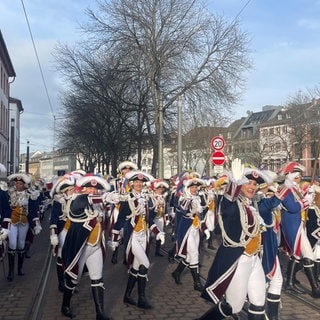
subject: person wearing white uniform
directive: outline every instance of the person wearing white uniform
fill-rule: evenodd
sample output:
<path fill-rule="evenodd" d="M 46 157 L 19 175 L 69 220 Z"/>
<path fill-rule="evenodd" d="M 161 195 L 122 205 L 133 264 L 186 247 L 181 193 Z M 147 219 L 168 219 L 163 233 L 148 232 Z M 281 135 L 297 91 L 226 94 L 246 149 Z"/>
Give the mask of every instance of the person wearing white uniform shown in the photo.
<path fill-rule="evenodd" d="M 218 215 L 223 241 L 218 250 L 208 273 L 207 281 L 201 296 L 205 299 L 216 304 L 198 319 L 205 320 L 216 319 L 224 319 L 241 311 L 246 300 L 249 302 L 248 315 L 248 320 L 261 320 L 265 318 L 266 284 L 265 275 L 260 256 L 262 234 L 266 229 L 257 207 L 251 202 L 258 188 L 258 184 L 265 180 L 263 172 L 256 169 L 247 174 L 243 165 L 240 159 L 236 159 L 232 161 L 232 169 L 229 175 L 228 184 L 225 192 L 218 204 Z"/>
<path fill-rule="evenodd" d="M 7 278 L 8 281 L 13 281 L 14 275 L 15 253 L 18 252 L 18 275 L 23 276 L 25 271 L 22 270 L 25 254 L 25 243 L 29 227 L 30 226 L 36 235 L 40 233 L 42 229 L 39 218 L 38 211 L 38 203 L 37 199 L 39 194 L 27 188 L 31 181 L 30 175 L 17 173 L 7 177 L 8 181 L 14 185 L 8 190 L 11 210 L 8 216 L 5 216 L 3 220 L 3 226 L 9 230 L 8 237 L 9 242 L 8 247 L 8 258 L 9 270 Z"/>
<path fill-rule="evenodd" d="M 190 269 L 194 283 L 194 290 L 202 291 L 203 287 L 200 280 L 199 269 L 199 252 L 200 236 L 202 232 L 205 233 L 207 240 L 210 236 L 210 232 L 205 223 L 201 218 L 202 213 L 207 204 L 199 195 L 199 190 L 201 186 L 205 186 L 205 181 L 198 178 L 192 178 L 184 181 L 184 190 L 182 195 L 179 200 L 179 208 L 182 214 L 177 230 L 177 256 L 180 260 L 178 265 L 171 275 L 174 279 L 176 284 L 181 285 L 180 275 L 187 266 Z"/>
<path fill-rule="evenodd" d="M 160 179 L 157 179 L 152 182 L 150 187 L 151 191 L 149 205 L 150 215 L 154 216 L 153 220 L 161 232 L 164 232 L 164 228 L 168 225 L 169 221 L 168 212 L 168 194 L 167 190 L 169 190 L 169 185 L 164 181 Z M 155 256 L 162 257 L 163 255 L 160 250 L 161 246 L 161 240 L 156 240 Z"/>
<path fill-rule="evenodd" d="M 105 212 L 103 204 L 105 197 L 108 193 L 110 186 L 105 179 L 98 176 L 88 174 L 78 179 L 75 186 L 81 189 L 79 194 L 74 193 L 68 202 L 69 210 L 67 210 L 70 223 L 62 250 L 62 263 L 64 267 L 65 279 L 65 287 L 61 311 L 66 317 L 73 318 L 74 315 L 70 307 L 70 301 L 76 286 L 80 281 L 85 264 L 91 280 L 91 290 L 95 305 L 97 320 L 109 320 L 110 318 L 104 312 L 104 294 L 103 269 L 105 254 L 105 239 L 104 235 L 105 219 Z"/>
<path fill-rule="evenodd" d="M 142 192 L 144 182 L 150 181 L 151 177 L 140 171 L 132 171 L 125 176 L 130 181 L 131 189 L 130 193 L 126 196 L 126 200 L 120 202 L 119 214 L 112 233 L 112 240 L 109 245 L 114 249 L 119 245 L 120 237 L 120 231 L 123 227 L 123 242 L 126 249 L 126 260 L 129 272 L 128 280 L 123 302 L 129 305 L 137 305 L 139 308 L 148 309 L 152 308 L 152 306 L 145 297 L 145 291 L 147 279 L 147 275 L 150 264 L 148 256 L 148 245 L 150 237 L 150 230 L 155 235 L 156 240 L 160 240 L 163 245 L 164 241 L 164 233 L 160 231 L 152 219 L 150 219 L 147 194 Z M 136 282 L 138 282 L 138 303 L 130 296 Z"/>

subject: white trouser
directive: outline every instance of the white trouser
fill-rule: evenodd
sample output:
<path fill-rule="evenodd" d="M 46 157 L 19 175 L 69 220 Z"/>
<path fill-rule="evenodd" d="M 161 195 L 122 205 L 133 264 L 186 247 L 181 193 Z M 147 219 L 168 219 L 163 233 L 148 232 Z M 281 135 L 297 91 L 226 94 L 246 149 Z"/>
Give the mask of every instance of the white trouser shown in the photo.
<path fill-rule="evenodd" d="M 11 224 L 10 229 L 8 234 L 9 244 L 9 248 L 13 250 L 23 250 L 25 247 L 25 242 L 29 227 L 29 223 L 18 223 L 14 224 Z"/>
<path fill-rule="evenodd" d="M 58 235 L 58 245 L 57 256 L 61 258 L 62 256 L 62 250 L 64 242 L 66 237 L 67 231 L 66 229 L 62 229 L 62 230 Z"/>
<path fill-rule="evenodd" d="M 147 233 L 144 231 L 137 233 L 133 231 L 132 233 L 131 246 L 132 253 L 134 256 L 133 263 L 133 267 L 135 270 L 139 270 L 139 266 L 142 264 L 143 265 L 148 269 L 150 265 L 150 262 L 146 253 L 147 241 Z"/>
<path fill-rule="evenodd" d="M 281 270 L 281 268 L 278 256 L 276 256 L 275 269 L 275 271 L 271 280 L 268 285 L 268 293 L 274 294 L 277 295 L 281 295 L 282 286 L 283 282 L 283 278 Z"/>
<path fill-rule="evenodd" d="M 314 261 L 315 259 L 313 250 L 306 233 L 306 228 L 301 228 L 300 235 L 301 238 L 300 243 L 301 256 L 304 258 L 308 258 Z"/>
<path fill-rule="evenodd" d="M 232 308 L 232 313 L 237 313 L 241 311 L 247 297 L 248 295 L 249 302 L 254 305 L 259 306 L 264 306 L 266 297 L 266 284 L 264 271 L 262 266 L 261 261 L 258 255 L 250 256 L 246 256 L 243 253 L 239 259 L 237 267 L 234 275 L 226 291 L 226 300 Z"/>
<path fill-rule="evenodd" d="M 98 280 L 102 278 L 103 276 L 103 254 L 102 252 L 100 243 L 94 246 L 91 246 L 87 244 L 84 247 L 81 253 L 79 260 L 79 269 L 78 282 L 80 281 L 82 274 L 84 266 L 84 264 L 86 264 L 89 274 L 90 279 L 93 280 Z"/>
<path fill-rule="evenodd" d="M 187 252 L 185 261 L 190 265 L 198 265 L 199 263 L 199 245 L 200 239 L 199 230 L 198 228 L 196 229 L 192 227 L 191 226 L 187 241 Z"/>

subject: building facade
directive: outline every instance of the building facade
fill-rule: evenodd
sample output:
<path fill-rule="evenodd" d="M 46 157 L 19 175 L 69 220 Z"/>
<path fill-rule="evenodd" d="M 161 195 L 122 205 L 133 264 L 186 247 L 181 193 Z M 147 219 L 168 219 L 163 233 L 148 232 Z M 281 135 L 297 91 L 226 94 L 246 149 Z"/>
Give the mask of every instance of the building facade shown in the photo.
<path fill-rule="evenodd" d="M 9 140 L 9 155 L 8 168 L 9 174 L 16 173 L 14 172 L 19 172 L 20 145 L 20 116 L 23 111 L 22 104 L 20 100 L 10 97 L 9 98 L 9 117 L 10 121 Z"/>
<path fill-rule="evenodd" d="M 9 107 L 10 85 L 13 82 L 16 75 L 4 40 L 0 29 L 0 163 L 4 165 L 8 171 L 9 157 L 9 148 L 10 116 Z M 0 172 L 0 178 L 6 175 L 8 173 Z"/>

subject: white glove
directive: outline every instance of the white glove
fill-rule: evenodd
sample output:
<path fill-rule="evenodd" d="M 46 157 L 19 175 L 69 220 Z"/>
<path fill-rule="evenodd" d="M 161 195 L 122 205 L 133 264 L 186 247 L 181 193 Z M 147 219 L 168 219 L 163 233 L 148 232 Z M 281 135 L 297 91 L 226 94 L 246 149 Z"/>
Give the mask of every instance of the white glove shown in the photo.
<path fill-rule="evenodd" d="M 162 246 L 165 242 L 165 233 L 163 232 L 159 232 L 156 237 L 156 240 L 160 240 Z"/>
<path fill-rule="evenodd" d="M 173 220 L 175 217 L 175 212 L 174 207 L 170 207 L 169 214 L 172 218 Z"/>
<path fill-rule="evenodd" d="M 237 158 L 233 160 L 231 164 L 231 171 L 232 177 L 234 181 L 235 182 L 240 185 L 241 184 L 243 184 L 247 182 L 247 180 L 244 176 L 245 168 L 244 170 L 244 165 L 242 164 L 240 159 Z"/>
<path fill-rule="evenodd" d="M 312 193 L 313 192 L 309 193 L 309 192 L 305 195 L 304 199 L 308 201 L 307 202 L 309 205 L 310 206 L 313 204 L 315 196 L 315 194 L 314 192 Z"/>
<path fill-rule="evenodd" d="M 50 236 L 50 240 L 51 244 L 53 247 L 57 246 L 59 242 L 57 234 L 51 234 Z"/>
<path fill-rule="evenodd" d="M 35 235 L 38 235 L 42 230 L 42 228 L 40 224 L 37 224 L 33 229 Z"/>
<path fill-rule="evenodd" d="M 103 202 L 106 203 L 111 203 L 115 204 L 119 203 L 120 199 L 120 194 L 116 192 L 108 192 L 103 195 Z"/>
<path fill-rule="evenodd" d="M 206 237 L 206 240 L 209 240 L 210 236 L 210 232 L 207 228 L 206 230 L 205 228 L 204 233 Z"/>
<path fill-rule="evenodd" d="M 2 228 L 0 231 L 0 240 L 3 241 L 7 238 L 9 231 L 8 229 Z"/>
<path fill-rule="evenodd" d="M 119 246 L 119 242 L 117 241 L 108 241 L 108 246 L 112 249 L 110 250 L 115 251 L 115 249 Z"/>

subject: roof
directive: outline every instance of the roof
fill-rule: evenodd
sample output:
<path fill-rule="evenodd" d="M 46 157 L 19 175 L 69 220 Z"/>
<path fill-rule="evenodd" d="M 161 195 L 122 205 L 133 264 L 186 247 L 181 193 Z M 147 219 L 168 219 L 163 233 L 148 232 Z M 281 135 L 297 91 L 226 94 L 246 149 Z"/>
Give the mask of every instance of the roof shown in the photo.
<path fill-rule="evenodd" d="M 2 34 L 1 29 L 0 31 L 0 58 L 7 72 L 9 77 L 15 77 L 16 75 L 15 71 L 12 64 L 8 51 L 3 37 Z"/>
<path fill-rule="evenodd" d="M 9 103 L 11 103 L 16 104 L 20 113 L 24 110 L 22 104 L 21 100 L 11 97 L 9 97 Z"/>

